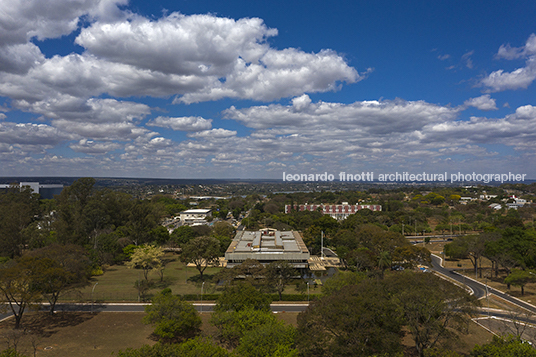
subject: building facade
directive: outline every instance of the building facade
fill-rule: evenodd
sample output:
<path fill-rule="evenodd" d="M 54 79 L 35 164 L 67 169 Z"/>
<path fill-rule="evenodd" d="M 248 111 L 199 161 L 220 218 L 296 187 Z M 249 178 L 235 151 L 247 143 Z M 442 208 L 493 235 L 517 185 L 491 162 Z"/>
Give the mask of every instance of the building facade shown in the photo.
<path fill-rule="evenodd" d="M 211 216 L 211 209 L 190 209 L 179 213 L 180 220 L 183 225 L 187 225 L 206 224 L 207 222 L 207 218 Z"/>
<path fill-rule="evenodd" d="M 315 211 L 320 210 L 323 214 L 327 214 L 334 218 L 338 220 L 342 220 L 346 219 L 349 215 L 354 214 L 360 210 L 365 209 L 369 209 L 373 211 L 381 211 L 382 209 L 381 205 L 367 204 L 359 204 L 351 205 L 346 202 L 341 203 L 343 204 L 312 204 L 290 205 L 285 205 L 285 212 L 287 214 L 293 210 L 300 211 Z"/>
<path fill-rule="evenodd" d="M 286 261 L 293 265 L 296 269 L 303 269 L 308 268 L 308 261 L 310 254 L 302 239 L 301 235 L 295 231 L 278 231 L 274 229 L 265 228 L 258 231 L 238 231 L 225 254 L 225 258 L 227 262 L 227 267 L 230 268 L 239 265 L 247 259 L 254 259 L 265 265 L 275 261 Z"/>

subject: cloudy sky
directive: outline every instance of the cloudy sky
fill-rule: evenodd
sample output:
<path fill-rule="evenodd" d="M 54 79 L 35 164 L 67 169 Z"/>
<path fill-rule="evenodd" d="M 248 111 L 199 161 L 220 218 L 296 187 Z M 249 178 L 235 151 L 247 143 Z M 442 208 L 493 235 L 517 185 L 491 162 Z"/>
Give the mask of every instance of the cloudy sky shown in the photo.
<path fill-rule="evenodd" d="M 399 172 L 523 173 L 536 180 L 536 1 L 382 1 L 271 0 L 267 3 L 248 0 L 215 1 L 203 0 L 0 0 L 0 176 L 96 176 L 175 178 L 282 178 L 282 173 Z"/>

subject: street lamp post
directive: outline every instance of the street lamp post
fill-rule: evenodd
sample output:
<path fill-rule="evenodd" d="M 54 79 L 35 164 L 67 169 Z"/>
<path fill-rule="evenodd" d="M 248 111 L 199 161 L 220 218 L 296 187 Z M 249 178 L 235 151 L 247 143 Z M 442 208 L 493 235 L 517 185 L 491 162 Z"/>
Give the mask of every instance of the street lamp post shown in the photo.
<path fill-rule="evenodd" d="M 486 280 L 485 281 L 486 293 L 486 297 L 488 308 L 488 320 L 490 317 L 490 313 L 489 296 L 488 286 L 487 283 L 488 275 L 485 275 Z M 491 272 L 489 272 L 489 275 L 491 275 Z"/>
<path fill-rule="evenodd" d="M 307 299 L 308 303 L 310 301 L 309 292 L 309 286 L 310 282 L 307 282 L 307 293 L 308 301 Z"/>
<path fill-rule="evenodd" d="M 203 282 L 201 288 L 201 302 L 200 311 L 202 314 L 203 310 L 203 290 L 205 282 Z"/>
<path fill-rule="evenodd" d="M 93 313 L 93 306 L 94 300 L 93 295 L 96 285 L 97 287 L 98 282 L 96 282 L 93 287 L 92 289 L 91 296 L 91 313 Z"/>

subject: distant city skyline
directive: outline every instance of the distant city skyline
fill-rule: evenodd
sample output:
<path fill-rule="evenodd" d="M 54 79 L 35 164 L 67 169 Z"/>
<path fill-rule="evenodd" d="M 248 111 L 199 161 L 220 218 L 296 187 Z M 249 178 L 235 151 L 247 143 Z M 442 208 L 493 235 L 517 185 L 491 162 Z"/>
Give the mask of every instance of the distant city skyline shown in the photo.
<path fill-rule="evenodd" d="M 441 2 L 419 1 L 273 1 L 266 3 L 237 0 L 231 1 L 51 0 L 5 0 L 0 7 L 0 176 L 62 176 L 239 179 L 283 179 L 283 175 L 360 174 L 390 175 L 398 172 L 439 174 L 522 175 L 529 180 L 536 178 L 536 28 L 534 24 L 535 1 L 457 1 Z"/>

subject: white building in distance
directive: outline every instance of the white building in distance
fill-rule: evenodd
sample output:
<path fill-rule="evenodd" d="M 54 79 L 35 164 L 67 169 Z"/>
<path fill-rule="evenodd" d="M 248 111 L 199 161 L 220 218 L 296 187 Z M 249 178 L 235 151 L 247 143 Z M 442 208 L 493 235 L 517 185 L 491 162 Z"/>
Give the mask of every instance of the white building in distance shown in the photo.
<path fill-rule="evenodd" d="M 207 218 L 212 216 L 211 209 L 190 209 L 180 213 L 180 219 L 181 223 L 185 225 L 206 224 L 207 222 Z"/>

